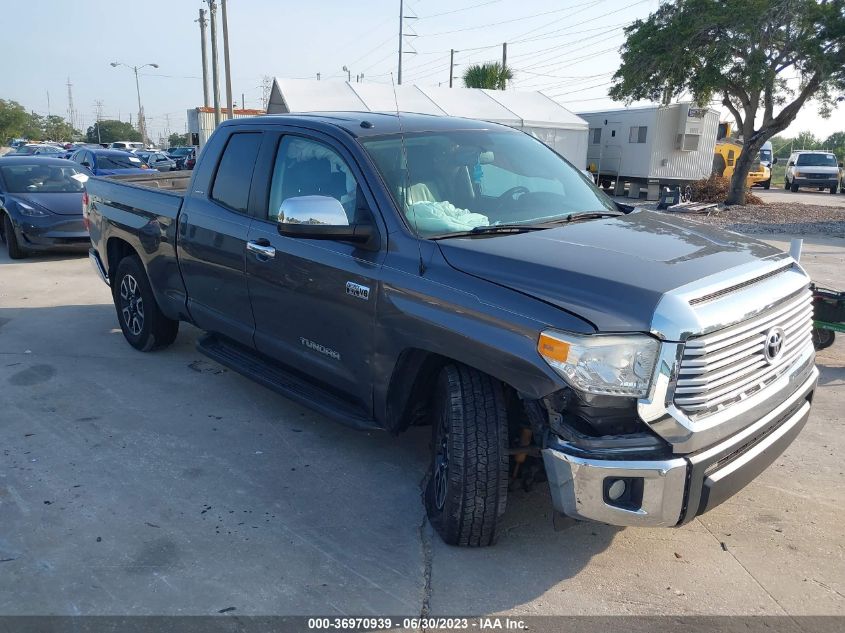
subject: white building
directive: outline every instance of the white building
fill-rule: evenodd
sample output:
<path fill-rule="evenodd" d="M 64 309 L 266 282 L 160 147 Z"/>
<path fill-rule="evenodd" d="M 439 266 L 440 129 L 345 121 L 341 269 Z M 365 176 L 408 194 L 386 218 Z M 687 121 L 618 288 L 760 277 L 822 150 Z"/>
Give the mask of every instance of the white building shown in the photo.
<path fill-rule="evenodd" d="M 215 119 L 214 108 L 208 107 L 198 107 L 187 110 L 188 131 L 191 135 L 191 144 L 196 145 L 202 148 L 215 128 Z M 233 109 L 233 118 L 240 118 L 258 116 L 265 114 L 264 110 L 248 109 Z M 222 107 L 221 114 L 221 121 L 229 119 L 227 109 Z"/>
<path fill-rule="evenodd" d="M 677 185 L 705 178 L 711 175 L 720 113 L 713 109 L 696 107 L 688 103 L 679 103 L 666 106 L 652 106 L 583 113 L 578 115 L 589 123 L 588 164 L 592 171 L 599 174 L 600 182 L 608 186 L 611 181 L 616 181 L 615 193 L 620 196 L 628 183 L 631 197 L 638 197 L 641 186 L 648 185 L 648 199 L 658 199 L 660 185 Z"/>
<path fill-rule="evenodd" d="M 473 118 L 508 125 L 531 134 L 557 151 L 580 169 L 585 167 L 587 162 L 587 123 L 542 92 L 528 92 L 402 85 L 394 87 L 388 84 L 275 78 L 267 110 L 268 114 L 299 112 L 360 111 L 385 112 L 405 112 Z"/>

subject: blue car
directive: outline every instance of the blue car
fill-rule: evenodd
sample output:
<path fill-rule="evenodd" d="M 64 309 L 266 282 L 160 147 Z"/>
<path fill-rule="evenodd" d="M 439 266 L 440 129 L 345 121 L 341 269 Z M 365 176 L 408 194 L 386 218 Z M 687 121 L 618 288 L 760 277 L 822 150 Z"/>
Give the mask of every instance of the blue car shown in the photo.
<path fill-rule="evenodd" d="M 9 257 L 13 259 L 21 259 L 31 251 L 67 249 L 85 252 L 90 245 L 89 233 L 83 222 L 82 201 L 85 183 L 91 175 L 82 166 L 68 160 L 41 156 L 7 156 L 0 158 L 0 227 Z"/>
<path fill-rule="evenodd" d="M 149 173 L 149 167 L 138 156 L 123 150 L 86 148 L 82 148 L 72 154 L 70 160 L 81 165 L 95 175 L 100 176 L 139 173 Z"/>

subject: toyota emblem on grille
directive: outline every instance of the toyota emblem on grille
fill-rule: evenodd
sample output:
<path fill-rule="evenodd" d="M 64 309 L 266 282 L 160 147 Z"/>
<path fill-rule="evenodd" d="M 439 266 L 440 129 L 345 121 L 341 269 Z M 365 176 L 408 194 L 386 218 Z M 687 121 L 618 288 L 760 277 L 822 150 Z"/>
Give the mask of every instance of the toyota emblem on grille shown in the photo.
<path fill-rule="evenodd" d="M 785 333 L 783 329 L 779 327 L 773 327 L 766 333 L 766 337 L 764 349 L 764 353 L 766 360 L 769 364 L 774 364 L 780 357 L 783 351 L 785 338 Z"/>

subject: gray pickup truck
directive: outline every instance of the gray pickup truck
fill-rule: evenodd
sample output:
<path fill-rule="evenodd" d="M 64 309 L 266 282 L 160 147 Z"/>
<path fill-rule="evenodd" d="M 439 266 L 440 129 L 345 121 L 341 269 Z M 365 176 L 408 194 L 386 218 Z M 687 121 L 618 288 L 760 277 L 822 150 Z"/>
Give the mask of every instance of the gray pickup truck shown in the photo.
<path fill-rule="evenodd" d="M 491 545 L 512 483 L 548 480 L 554 509 L 571 517 L 627 526 L 681 526 L 736 493 L 776 459 L 807 422 L 818 375 L 811 338 L 812 310 L 808 277 L 794 258 L 763 243 L 668 215 L 618 206 L 561 157 L 531 136 L 499 125 L 457 118 L 349 112 L 259 117 L 226 122 L 213 134 L 190 177 L 160 174 L 89 180 L 83 209 L 93 245 L 89 256 L 112 292 L 121 329 L 130 345 L 145 352 L 173 342 L 181 320 L 207 331 L 198 348 L 208 356 L 266 386 L 350 425 L 398 433 L 412 425 L 432 425 L 432 452 L 423 500 L 432 524 L 447 543 L 468 546 Z"/>

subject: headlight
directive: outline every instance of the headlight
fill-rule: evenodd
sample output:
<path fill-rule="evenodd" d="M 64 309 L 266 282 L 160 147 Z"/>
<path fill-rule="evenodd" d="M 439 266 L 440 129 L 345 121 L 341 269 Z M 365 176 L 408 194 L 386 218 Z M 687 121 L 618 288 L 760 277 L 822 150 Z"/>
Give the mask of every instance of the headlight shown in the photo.
<path fill-rule="evenodd" d="M 41 217 L 50 215 L 49 211 L 36 207 L 32 206 L 18 200 L 17 204 L 20 211 L 22 215 L 33 217 Z"/>
<path fill-rule="evenodd" d="M 633 397 L 647 397 L 659 349 L 659 341 L 644 335 L 580 335 L 555 331 L 545 331 L 539 336 L 538 351 L 548 364 L 576 390 L 589 393 Z"/>
<path fill-rule="evenodd" d="M 802 177 L 802 173 L 798 171 L 795 171 L 794 173 L 794 177 Z"/>

